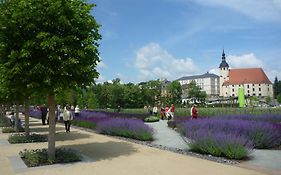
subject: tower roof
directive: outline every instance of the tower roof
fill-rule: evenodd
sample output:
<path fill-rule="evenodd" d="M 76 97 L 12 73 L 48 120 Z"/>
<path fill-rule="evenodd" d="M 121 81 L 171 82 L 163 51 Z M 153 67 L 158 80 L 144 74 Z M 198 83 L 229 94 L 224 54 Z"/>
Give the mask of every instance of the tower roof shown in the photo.
<path fill-rule="evenodd" d="M 225 55 L 224 50 L 223 48 L 222 58 L 222 62 L 220 64 L 219 68 L 228 68 L 229 66 L 225 59 Z"/>

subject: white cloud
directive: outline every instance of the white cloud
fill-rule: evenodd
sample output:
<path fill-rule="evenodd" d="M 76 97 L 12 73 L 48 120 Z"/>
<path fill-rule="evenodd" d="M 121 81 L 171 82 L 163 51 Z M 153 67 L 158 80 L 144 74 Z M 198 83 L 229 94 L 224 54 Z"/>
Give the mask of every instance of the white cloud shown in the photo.
<path fill-rule="evenodd" d="M 105 81 L 106 81 L 106 79 L 102 74 L 102 70 L 108 67 L 107 66 L 103 61 L 101 61 L 97 63 L 97 67 L 96 67 L 98 72 L 100 73 L 99 77 L 96 79 L 95 80 L 96 83 L 101 83 Z"/>
<path fill-rule="evenodd" d="M 99 76 L 96 80 L 95 78 L 95 82 L 99 84 L 99 83 L 103 83 L 105 81 L 105 77 L 101 75 L 99 75 Z"/>
<path fill-rule="evenodd" d="M 97 68 L 100 69 L 107 68 L 107 65 L 102 61 L 101 61 L 97 64 Z"/>
<path fill-rule="evenodd" d="M 220 74 L 220 69 L 218 68 L 214 68 L 210 70 L 209 69 L 209 73 L 211 73 L 215 74 L 219 76 Z"/>
<path fill-rule="evenodd" d="M 230 67 L 233 68 L 247 68 L 264 67 L 264 63 L 260 59 L 256 58 L 256 56 L 252 53 L 248 54 L 240 55 L 228 55 L 226 59 L 229 64 Z"/>
<path fill-rule="evenodd" d="M 279 0 L 182 0 L 180 1 L 195 2 L 203 5 L 210 6 L 220 6 L 232 9 L 247 16 L 251 17 L 258 20 L 266 21 L 270 21 L 281 22 L 280 17 L 281 19 L 281 1 Z"/>
<path fill-rule="evenodd" d="M 278 80 L 281 80 L 281 71 L 280 70 L 272 69 L 266 69 L 265 71 L 268 77 L 271 81 L 273 84 L 274 82 L 274 80 L 277 75 Z"/>
<path fill-rule="evenodd" d="M 135 65 L 139 72 L 139 77 L 138 77 L 141 81 L 145 81 L 153 79 L 164 78 L 166 78 L 170 80 L 174 80 L 181 77 L 182 76 L 186 75 L 190 75 L 198 73 L 198 68 L 193 62 L 191 58 L 179 59 L 170 54 L 156 43 L 150 43 L 145 46 L 141 48 L 136 52 Z"/>

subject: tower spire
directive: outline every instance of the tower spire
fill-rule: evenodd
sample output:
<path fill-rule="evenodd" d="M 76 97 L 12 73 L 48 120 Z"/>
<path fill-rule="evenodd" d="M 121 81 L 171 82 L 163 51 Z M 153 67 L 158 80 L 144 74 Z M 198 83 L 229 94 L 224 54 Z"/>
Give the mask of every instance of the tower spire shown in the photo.
<path fill-rule="evenodd" d="M 223 48 L 222 57 L 222 62 L 220 64 L 219 68 L 223 68 L 227 67 L 228 69 L 229 66 L 227 62 L 226 61 L 224 49 Z"/>
<path fill-rule="evenodd" d="M 225 53 L 223 48 L 222 59 L 222 61 L 225 61 Z"/>

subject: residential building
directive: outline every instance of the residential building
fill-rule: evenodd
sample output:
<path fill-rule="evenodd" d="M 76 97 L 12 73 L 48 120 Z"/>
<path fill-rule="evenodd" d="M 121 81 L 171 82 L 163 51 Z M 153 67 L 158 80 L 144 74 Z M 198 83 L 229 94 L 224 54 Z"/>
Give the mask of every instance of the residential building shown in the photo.
<path fill-rule="evenodd" d="M 208 72 L 207 73 L 200 75 L 188 76 L 182 77 L 176 80 L 181 84 L 183 91 L 183 96 L 187 95 L 185 93 L 188 87 L 188 85 L 191 81 L 195 81 L 197 85 L 198 86 L 202 89 L 201 90 L 206 92 L 206 93 L 209 97 L 218 96 L 220 91 L 220 89 L 219 76 Z"/>

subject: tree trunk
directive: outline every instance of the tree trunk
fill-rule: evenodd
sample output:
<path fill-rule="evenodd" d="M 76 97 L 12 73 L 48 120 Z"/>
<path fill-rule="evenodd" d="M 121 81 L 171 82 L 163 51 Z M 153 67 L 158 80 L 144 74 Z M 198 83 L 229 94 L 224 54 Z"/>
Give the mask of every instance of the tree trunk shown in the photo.
<path fill-rule="evenodd" d="M 55 121 L 55 97 L 53 92 L 52 92 L 48 94 L 48 98 L 49 116 L 49 129 L 48 146 L 48 157 L 51 161 L 55 160 L 55 134 L 56 130 Z"/>
<path fill-rule="evenodd" d="M 16 132 L 18 132 L 19 127 L 18 129 L 19 117 L 19 101 L 16 101 L 16 111 L 15 120 L 15 124 L 14 129 L 15 127 Z"/>
<path fill-rule="evenodd" d="M 30 113 L 29 104 L 29 97 L 26 97 L 25 102 L 25 135 L 28 136 L 30 135 L 29 122 Z"/>
<path fill-rule="evenodd" d="M 0 117 L 4 117 L 5 116 L 4 113 L 4 105 L 2 104 L 0 104 Z"/>

